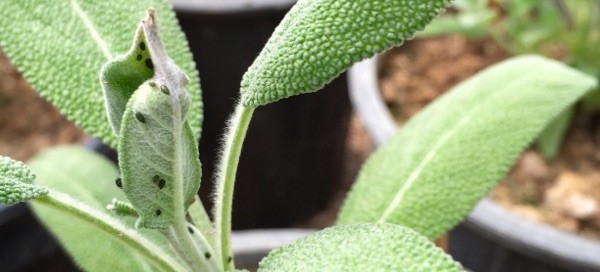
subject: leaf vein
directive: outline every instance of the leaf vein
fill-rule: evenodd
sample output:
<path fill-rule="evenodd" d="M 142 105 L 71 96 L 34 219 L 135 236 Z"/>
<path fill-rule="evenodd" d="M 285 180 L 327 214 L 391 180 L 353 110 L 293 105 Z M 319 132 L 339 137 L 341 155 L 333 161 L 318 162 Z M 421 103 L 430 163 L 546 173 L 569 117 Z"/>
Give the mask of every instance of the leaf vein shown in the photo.
<path fill-rule="evenodd" d="M 81 20 L 91 36 L 107 59 L 110 60 L 113 58 L 112 54 L 108 48 L 107 44 L 103 38 L 100 35 L 87 14 L 81 7 L 77 1 L 78 0 L 71 0 L 71 5 L 76 14 Z"/>

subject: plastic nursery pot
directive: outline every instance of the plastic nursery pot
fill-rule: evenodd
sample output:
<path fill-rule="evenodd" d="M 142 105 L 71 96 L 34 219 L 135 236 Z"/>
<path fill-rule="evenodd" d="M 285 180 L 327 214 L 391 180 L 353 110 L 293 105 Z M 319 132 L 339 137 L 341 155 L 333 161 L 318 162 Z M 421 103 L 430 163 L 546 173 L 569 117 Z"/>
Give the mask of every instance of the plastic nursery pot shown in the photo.
<path fill-rule="evenodd" d="M 232 233 L 232 249 L 235 256 L 236 268 L 254 270 L 258 267 L 258 263 L 271 251 L 282 246 L 290 243 L 298 239 L 311 234 L 315 232 L 315 230 L 303 229 L 259 229 L 255 230 L 248 230 L 236 231 Z"/>
<path fill-rule="evenodd" d="M 486 197 L 476 206 L 463 223 L 450 232 L 450 242 L 449 253 L 467 268 L 476 271 L 600 271 L 600 242 L 586 239 L 574 234 L 546 225 L 537 223 L 515 215 Z M 381 97 L 377 81 L 377 57 L 356 64 L 349 70 L 349 88 L 352 105 L 362 120 L 370 136 L 376 145 L 381 145 L 395 132 L 396 126 L 392 116 L 388 110 Z"/>
<path fill-rule="evenodd" d="M 296 96 L 256 109 L 244 145 L 239 165 L 233 207 L 233 228 L 238 229 L 285 227 L 305 220 L 324 208 L 337 187 L 341 176 L 343 153 L 350 112 L 346 81 L 343 75 L 315 94 Z M 204 101 L 204 120 L 200 148 L 203 171 L 201 195 L 205 205 L 210 205 L 217 156 L 226 120 L 232 111 L 239 96 L 239 88 L 242 76 L 261 50 L 277 25 L 295 1 L 287 0 L 254 1 L 250 0 L 226 1 L 200 0 L 171 0 L 181 25 L 188 39 L 200 74 Z"/>

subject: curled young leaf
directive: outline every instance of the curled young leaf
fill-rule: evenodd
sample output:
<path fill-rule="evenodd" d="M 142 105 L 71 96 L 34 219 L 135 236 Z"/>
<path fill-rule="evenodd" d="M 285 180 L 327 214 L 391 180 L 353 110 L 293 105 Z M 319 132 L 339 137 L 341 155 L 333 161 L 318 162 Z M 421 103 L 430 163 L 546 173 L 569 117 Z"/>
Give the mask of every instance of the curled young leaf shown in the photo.
<path fill-rule="evenodd" d="M 195 137 L 189 124 L 188 115 L 191 99 L 186 87 L 189 79 L 173 62 L 168 56 L 157 31 L 157 24 L 154 11 L 150 10 L 148 16 L 139 26 L 145 37 L 143 48 L 149 52 L 152 64 L 147 67 L 154 71 L 153 76 L 142 84 L 131 96 L 122 115 L 120 126 L 119 158 L 123 190 L 140 217 L 135 225 L 139 227 L 156 228 L 168 228 L 173 222 L 175 214 L 183 214 L 195 198 L 200 185 L 200 165 Z M 142 43 L 135 45 L 142 48 Z"/>
<path fill-rule="evenodd" d="M 291 96 L 318 90 L 356 62 L 379 53 L 412 37 L 416 31 L 420 30 L 449 4 L 449 0 L 300 0 L 284 18 L 267 43 L 263 50 L 243 77 L 241 85 L 242 99 L 244 106 L 255 107 L 267 104 Z"/>
<path fill-rule="evenodd" d="M 34 181 L 35 176 L 26 165 L 19 161 L 14 160 L 0 155 L 0 203 L 11 205 L 26 201 L 32 199 L 48 194 L 48 190 L 41 186 L 30 184 Z"/>
<path fill-rule="evenodd" d="M 143 28 L 139 27 L 135 35 L 135 38 L 130 49 L 126 54 L 118 56 L 104 65 L 101 70 L 100 79 L 105 98 L 105 105 L 111 126 L 118 137 L 121 124 L 121 120 L 127 103 L 131 96 L 142 84 L 153 76 L 154 72 L 152 59 L 149 51 L 146 46 L 147 42 Z"/>
<path fill-rule="evenodd" d="M 117 200 L 116 198 L 113 198 L 111 202 L 111 203 L 106 206 L 106 209 L 118 215 L 123 216 L 132 216 L 136 217 L 138 216 L 137 212 L 133 206 L 129 203 Z"/>

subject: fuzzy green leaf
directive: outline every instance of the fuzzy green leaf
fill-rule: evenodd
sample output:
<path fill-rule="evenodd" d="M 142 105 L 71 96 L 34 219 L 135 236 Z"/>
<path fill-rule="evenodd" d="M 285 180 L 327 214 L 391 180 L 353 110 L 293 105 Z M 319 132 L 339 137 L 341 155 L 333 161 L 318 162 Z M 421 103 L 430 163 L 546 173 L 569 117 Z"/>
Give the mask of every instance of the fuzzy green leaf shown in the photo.
<path fill-rule="evenodd" d="M 104 107 L 104 100 L 98 77 L 98 72 L 104 63 L 117 55 L 128 51 L 134 32 L 133 26 L 137 25 L 149 7 L 154 7 L 157 11 L 161 24 L 161 32 L 168 52 L 190 78 L 189 88 L 192 94 L 193 106 L 190 110 L 190 120 L 195 135 L 199 136 L 202 117 L 202 107 L 198 74 L 185 38 L 168 3 L 164 0 L 148 0 L 132 1 L 122 0 L 106 1 L 84 0 L 58 0 L 54 1 L 34 0 L 2 0 L 0 4 L 0 45 L 14 63 L 38 92 L 56 106 L 66 116 L 91 135 L 101 140 L 116 149 L 118 140 L 112 131 Z"/>
<path fill-rule="evenodd" d="M 61 191 L 75 197 L 80 201 L 96 209 L 95 213 L 102 213 L 113 198 L 126 199 L 123 193 L 115 184 L 115 178 L 119 175 L 116 167 L 106 159 L 94 153 L 75 146 L 68 146 L 48 150 L 38 155 L 29 162 L 30 166 L 38 175 L 37 182 L 44 185 Z M 53 233 L 81 268 L 86 271 L 156 271 L 150 264 L 133 250 L 102 230 L 98 226 L 82 220 L 73 215 L 62 210 L 40 204 L 34 203 L 33 207 L 36 214 Z M 111 216 L 129 227 L 131 231 L 138 232 L 153 241 L 165 251 L 170 252 L 164 238 L 156 232 L 137 230 L 133 229 L 135 218 Z M 106 211 L 104 216 L 110 216 Z"/>
<path fill-rule="evenodd" d="M 146 81 L 153 77 L 154 73 L 154 66 L 150 50 L 147 47 L 148 43 L 144 30 L 143 23 L 140 23 L 135 35 L 130 49 L 126 54 L 118 56 L 104 65 L 100 73 L 100 79 L 105 98 L 105 104 L 107 113 L 114 132 L 118 137 L 121 124 L 121 120 L 128 101 L 134 92 Z"/>
<path fill-rule="evenodd" d="M 21 162 L 0 155 L 0 203 L 11 205 L 19 203 L 45 195 L 49 192 L 44 188 L 43 187 L 31 184 L 34 180 L 35 176 L 27 166 Z"/>
<path fill-rule="evenodd" d="M 4 178 L 8 179 L 17 180 L 24 183 L 32 183 L 36 178 L 35 174 L 31 171 L 29 167 L 22 162 L 14 160 L 8 157 L 0 156 L 0 178 Z"/>
<path fill-rule="evenodd" d="M 0 177 L 0 202 L 8 205 L 12 205 L 32 199 L 34 199 L 47 194 L 48 190 L 42 187 L 31 184 L 24 183 L 18 180 L 2 177 Z"/>
<path fill-rule="evenodd" d="M 433 240 L 460 221 L 497 181 L 503 177 L 521 152 L 559 113 L 597 85 L 596 79 L 555 61 L 535 56 L 523 56 L 502 62 L 481 72 L 457 86 L 416 115 L 366 162 L 339 215 L 339 223 L 360 222 L 391 222 L 411 227 Z"/>
<path fill-rule="evenodd" d="M 149 16 L 141 24 L 146 41 L 146 47 L 152 57 L 154 76 L 139 87 L 128 101 L 121 123 L 121 136 L 119 144 L 119 160 L 124 192 L 140 216 L 135 226 L 151 228 L 166 228 L 172 225 L 175 214 L 179 212 L 183 215 L 185 211 L 194 200 L 200 185 L 200 164 L 197 145 L 188 121 L 188 111 L 191 101 L 186 87 L 188 79 L 168 56 L 159 37 L 153 12 L 149 12 Z"/>
<path fill-rule="evenodd" d="M 285 17 L 271 37 L 263 50 L 243 77 L 241 85 L 242 99 L 244 106 L 255 107 L 267 104 L 290 96 L 317 91 L 357 61 L 364 59 L 399 44 L 412 37 L 416 31 L 420 30 L 449 4 L 448 0 L 300 0 Z"/>
<path fill-rule="evenodd" d="M 387 223 L 376 224 L 370 223 L 356 223 L 331 227 L 299 240 L 291 244 L 273 251 L 264 259 L 260 263 L 259 271 L 463 271 L 461 265 L 420 234 L 406 227 Z"/>

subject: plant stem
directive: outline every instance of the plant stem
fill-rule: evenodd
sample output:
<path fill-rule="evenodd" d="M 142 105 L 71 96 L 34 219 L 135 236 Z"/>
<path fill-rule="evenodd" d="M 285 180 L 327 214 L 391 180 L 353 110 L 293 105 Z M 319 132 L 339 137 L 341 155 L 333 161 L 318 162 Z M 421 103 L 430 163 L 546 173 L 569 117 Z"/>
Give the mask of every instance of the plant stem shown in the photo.
<path fill-rule="evenodd" d="M 195 202 L 189 207 L 186 217 L 190 223 L 200 231 L 202 236 L 207 239 L 210 246 L 214 249 L 217 247 L 214 235 L 214 227 L 199 197 L 196 194 L 195 198 Z M 218 251 L 217 255 L 221 253 Z"/>
<path fill-rule="evenodd" d="M 186 253 L 177 236 L 175 233 L 174 229 L 172 227 L 165 230 L 160 231 L 167 239 L 172 250 L 187 264 L 190 270 L 191 271 L 192 271 L 194 266 L 193 264 L 193 260 L 189 259 L 187 254 Z"/>
<path fill-rule="evenodd" d="M 187 267 L 183 266 L 167 252 L 142 235 L 138 232 L 106 214 L 91 207 L 77 200 L 66 194 L 55 190 L 49 189 L 49 194 L 40 198 L 33 200 L 36 204 L 47 206 L 65 212 L 94 226 L 110 235 L 115 239 L 120 241 L 145 258 L 148 262 L 152 264 L 161 271 L 171 271 L 175 272 L 182 271 L 188 271 Z"/>
<path fill-rule="evenodd" d="M 202 239 L 203 244 L 197 244 L 196 241 L 189 232 L 187 228 L 187 224 L 185 220 L 182 221 L 176 220 L 174 225 L 171 228 L 174 236 L 169 235 L 166 237 L 176 245 L 173 246 L 180 245 L 183 250 L 182 258 L 190 263 L 193 271 L 198 271 L 196 270 L 214 272 L 220 271 L 219 266 L 214 258 L 205 258 L 205 252 L 212 252 L 212 250 L 206 239 Z"/>
<path fill-rule="evenodd" d="M 217 245 L 220 246 L 220 257 L 224 265 L 226 271 L 234 268 L 230 243 L 231 227 L 231 215 L 233 195 L 236 173 L 243 142 L 254 110 L 254 108 L 246 108 L 240 102 L 236 107 L 234 114 L 230 117 L 225 136 L 225 146 L 219 162 L 219 166 L 217 174 L 217 188 L 214 215 L 216 232 Z"/>

